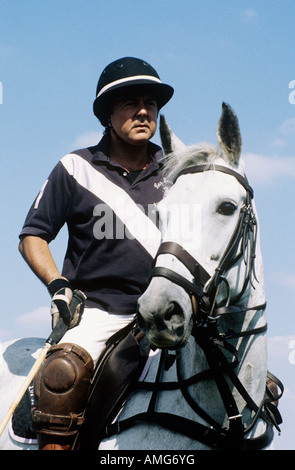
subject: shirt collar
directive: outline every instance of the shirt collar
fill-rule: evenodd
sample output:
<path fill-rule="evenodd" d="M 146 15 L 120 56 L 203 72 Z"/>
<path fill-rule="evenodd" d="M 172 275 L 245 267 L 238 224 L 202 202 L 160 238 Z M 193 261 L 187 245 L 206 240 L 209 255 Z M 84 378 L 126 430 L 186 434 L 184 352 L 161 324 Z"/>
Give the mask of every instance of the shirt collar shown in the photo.
<path fill-rule="evenodd" d="M 93 153 L 92 162 L 95 163 L 110 162 L 110 159 L 108 155 L 108 148 L 109 136 L 103 136 L 99 143 L 95 146 L 88 149 Z M 157 168 L 161 167 L 163 164 L 163 155 L 162 148 L 156 144 L 149 142 L 149 152 L 151 156 L 152 160 L 151 161 L 155 164 Z"/>

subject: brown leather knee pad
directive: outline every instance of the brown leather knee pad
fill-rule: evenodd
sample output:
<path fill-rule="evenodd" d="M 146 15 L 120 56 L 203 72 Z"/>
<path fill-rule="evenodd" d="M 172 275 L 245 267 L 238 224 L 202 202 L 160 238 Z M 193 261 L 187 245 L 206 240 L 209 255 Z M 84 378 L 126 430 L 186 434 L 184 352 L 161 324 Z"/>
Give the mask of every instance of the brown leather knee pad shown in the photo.
<path fill-rule="evenodd" d="M 94 367 L 93 361 L 89 353 L 80 346 L 70 343 L 62 343 L 52 347 L 48 354 L 44 363 L 36 375 L 34 387 L 36 405 L 32 411 L 32 418 L 36 429 L 38 433 L 69 436 L 75 434 L 84 420 L 82 416 L 86 403 L 90 388 Z"/>

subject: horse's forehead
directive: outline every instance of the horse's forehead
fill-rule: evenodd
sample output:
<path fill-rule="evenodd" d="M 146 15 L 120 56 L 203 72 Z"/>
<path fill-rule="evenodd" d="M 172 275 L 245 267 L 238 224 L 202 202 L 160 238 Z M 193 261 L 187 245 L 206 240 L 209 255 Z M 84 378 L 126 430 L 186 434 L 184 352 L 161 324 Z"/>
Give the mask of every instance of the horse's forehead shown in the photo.
<path fill-rule="evenodd" d="M 167 200 L 178 202 L 184 201 L 192 201 L 196 198 L 204 200 L 208 199 L 225 197 L 234 199 L 237 203 L 245 194 L 245 190 L 241 184 L 237 181 L 235 177 L 221 172 L 211 170 L 200 173 L 191 173 L 180 176 L 167 194 Z"/>

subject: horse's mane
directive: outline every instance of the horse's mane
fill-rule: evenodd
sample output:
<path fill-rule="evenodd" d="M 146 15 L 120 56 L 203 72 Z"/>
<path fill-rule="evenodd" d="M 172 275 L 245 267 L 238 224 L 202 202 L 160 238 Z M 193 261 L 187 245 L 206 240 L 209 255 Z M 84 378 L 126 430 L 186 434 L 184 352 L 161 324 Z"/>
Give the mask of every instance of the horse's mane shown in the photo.
<path fill-rule="evenodd" d="M 226 166 L 233 168 L 233 164 L 227 159 L 220 148 L 208 143 L 199 143 L 201 144 L 196 144 L 185 147 L 179 151 L 173 152 L 169 154 L 165 157 L 164 164 L 162 171 L 166 179 L 170 184 L 174 182 L 177 177 L 182 170 L 194 165 L 203 164 L 210 166 L 218 159 L 222 158 Z M 239 167 L 234 169 L 244 175 L 244 166 L 241 160 Z"/>

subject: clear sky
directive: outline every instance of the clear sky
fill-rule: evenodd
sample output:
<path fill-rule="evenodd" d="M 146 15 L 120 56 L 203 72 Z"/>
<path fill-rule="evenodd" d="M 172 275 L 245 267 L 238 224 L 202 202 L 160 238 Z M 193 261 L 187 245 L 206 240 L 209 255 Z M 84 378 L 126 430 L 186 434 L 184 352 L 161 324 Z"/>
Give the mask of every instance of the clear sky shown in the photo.
<path fill-rule="evenodd" d="M 243 150 L 248 177 L 255 191 L 255 199 L 259 214 L 268 306 L 269 344 L 269 369 L 285 383 L 286 391 L 280 406 L 284 417 L 281 436 L 275 439 L 277 449 L 294 449 L 295 395 L 295 339 L 294 316 L 295 272 L 294 237 L 295 129 L 295 98 L 294 0 L 151 0 L 147 2 L 128 0 L 46 0 L 0 0 L 0 79 L 1 239 L 0 248 L 1 272 L 1 309 L 0 341 L 25 336 L 47 337 L 50 331 L 49 296 L 46 290 L 30 271 L 18 253 L 18 236 L 28 209 L 53 167 L 63 155 L 77 148 L 95 144 L 102 133 L 102 127 L 91 112 L 97 80 L 104 66 L 115 59 L 129 55 L 145 59 L 155 67 L 163 80 L 176 88 L 174 98 L 165 108 L 166 119 L 180 139 L 187 144 L 203 141 L 216 142 L 215 134 L 223 100 L 228 102 L 235 110 L 239 118 L 243 141 Z M 66 233 L 64 229 L 51 247 L 60 268 L 66 244 Z"/>

